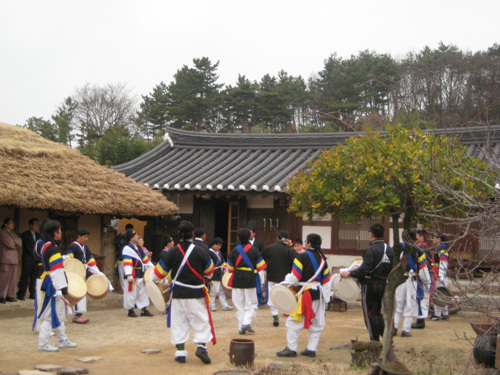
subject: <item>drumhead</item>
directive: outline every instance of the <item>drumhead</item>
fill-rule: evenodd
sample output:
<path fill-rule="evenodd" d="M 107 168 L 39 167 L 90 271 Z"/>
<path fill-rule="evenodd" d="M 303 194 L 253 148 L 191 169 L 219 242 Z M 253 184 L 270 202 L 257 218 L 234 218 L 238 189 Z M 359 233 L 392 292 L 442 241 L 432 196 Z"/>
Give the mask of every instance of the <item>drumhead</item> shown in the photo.
<path fill-rule="evenodd" d="M 228 286 L 229 279 L 231 278 L 231 273 L 227 272 L 223 275 L 222 280 L 222 284 L 224 288 L 231 290 L 233 288 Z"/>
<path fill-rule="evenodd" d="M 297 300 L 291 290 L 286 287 L 286 286 L 278 284 L 273 287 L 270 292 L 270 298 L 272 302 L 276 308 L 284 313 L 289 314 L 295 310 L 297 306 Z"/>
<path fill-rule="evenodd" d="M 79 275 L 75 273 L 70 271 L 66 271 L 66 274 L 68 282 L 68 295 L 76 299 L 80 299 L 84 297 L 87 293 L 87 286 L 84 280 Z"/>
<path fill-rule="evenodd" d="M 451 304 L 452 296 L 449 290 L 445 287 L 438 287 L 432 294 L 432 299 L 436 306 L 443 307 L 448 306 Z"/>
<path fill-rule="evenodd" d="M 108 281 L 106 277 L 101 275 L 94 274 L 87 279 L 86 283 L 89 296 L 93 298 L 98 298 L 96 299 L 103 298 L 107 294 L 108 290 Z"/>
<path fill-rule="evenodd" d="M 144 276 L 144 281 L 146 281 L 150 280 L 150 276 L 151 272 L 155 271 L 154 270 L 154 267 L 150 267 L 152 268 L 149 268 L 145 271 Z"/>
<path fill-rule="evenodd" d="M 146 288 L 147 293 L 151 301 L 155 308 L 161 312 L 165 312 L 166 306 L 166 302 L 164 296 L 162 292 L 155 283 L 150 280 L 149 280 L 145 282 Z"/>
<path fill-rule="evenodd" d="M 355 302 L 359 297 L 361 291 L 359 287 L 355 281 L 351 278 L 341 278 L 339 273 L 333 276 L 333 286 L 332 290 L 335 297 L 340 299 L 346 302 Z"/>
<path fill-rule="evenodd" d="M 81 261 L 77 259 L 73 258 L 68 258 L 63 261 L 63 265 L 65 270 L 68 271 L 75 273 L 81 277 L 83 279 L 85 279 L 86 275 L 86 271 L 85 267 Z"/>

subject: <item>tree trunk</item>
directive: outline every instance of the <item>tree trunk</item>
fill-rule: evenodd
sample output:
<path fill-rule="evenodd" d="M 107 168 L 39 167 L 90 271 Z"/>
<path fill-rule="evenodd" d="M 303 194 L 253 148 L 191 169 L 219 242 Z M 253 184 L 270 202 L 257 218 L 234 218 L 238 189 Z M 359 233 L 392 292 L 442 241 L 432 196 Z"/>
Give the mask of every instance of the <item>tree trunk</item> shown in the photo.
<path fill-rule="evenodd" d="M 383 364 L 397 360 L 393 349 L 393 336 L 394 326 L 393 321 L 395 309 L 395 292 L 398 286 L 405 282 L 404 274 L 410 253 L 410 247 L 408 246 L 403 247 L 399 240 L 399 216 L 393 216 L 394 243 L 393 252 L 393 268 L 389 275 L 382 302 L 385 327 L 383 338 L 382 362 Z M 403 257 L 400 262 L 400 255 L 403 251 L 405 252 Z"/>

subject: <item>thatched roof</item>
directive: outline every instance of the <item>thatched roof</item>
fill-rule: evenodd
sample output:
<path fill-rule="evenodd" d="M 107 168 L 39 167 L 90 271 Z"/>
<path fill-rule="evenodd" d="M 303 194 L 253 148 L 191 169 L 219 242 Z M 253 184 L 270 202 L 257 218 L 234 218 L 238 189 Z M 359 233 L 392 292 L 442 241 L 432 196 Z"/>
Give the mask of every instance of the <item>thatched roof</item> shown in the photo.
<path fill-rule="evenodd" d="M 47 140 L 35 133 L 19 127 L 0 123 L 0 206 L 14 206 L 25 209 L 53 210 L 86 214 L 108 214 L 123 217 L 145 217 L 174 214 L 178 208 L 166 199 L 159 191 L 153 191 L 148 187 L 108 167 L 99 165 L 87 157 L 69 147 Z"/>

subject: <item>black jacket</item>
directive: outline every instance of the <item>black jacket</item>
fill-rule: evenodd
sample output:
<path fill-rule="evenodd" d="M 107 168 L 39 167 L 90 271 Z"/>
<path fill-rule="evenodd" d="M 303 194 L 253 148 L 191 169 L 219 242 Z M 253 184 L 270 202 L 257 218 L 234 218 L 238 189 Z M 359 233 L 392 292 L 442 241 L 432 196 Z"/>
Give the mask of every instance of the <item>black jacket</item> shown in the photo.
<path fill-rule="evenodd" d="M 376 239 L 370 243 L 370 245 L 363 256 L 363 263 L 358 269 L 350 272 L 350 277 L 359 279 L 362 284 L 386 284 L 388 276 L 393 267 L 393 251 L 391 247 L 387 245 L 386 257 L 383 261 L 385 244 L 382 239 Z"/>
<path fill-rule="evenodd" d="M 288 273 L 290 273 L 297 253 L 293 247 L 288 247 L 281 241 L 277 241 L 277 242 L 266 247 L 262 253 L 262 257 L 265 261 L 267 265 L 267 279 L 272 282 L 279 283 L 283 281 Z"/>

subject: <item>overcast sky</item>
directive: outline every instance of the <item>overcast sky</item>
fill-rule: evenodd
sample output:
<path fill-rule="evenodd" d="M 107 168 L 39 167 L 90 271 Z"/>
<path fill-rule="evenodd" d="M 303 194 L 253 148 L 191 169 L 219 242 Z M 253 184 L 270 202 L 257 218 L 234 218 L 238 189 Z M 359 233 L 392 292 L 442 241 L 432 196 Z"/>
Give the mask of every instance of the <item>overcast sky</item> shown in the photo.
<path fill-rule="evenodd" d="M 184 65 L 192 66 L 192 59 L 206 56 L 214 63 L 219 61 L 219 83 L 234 85 L 240 73 L 252 80 L 259 80 L 267 73 L 274 75 L 282 69 L 294 76 L 301 75 L 306 79 L 323 69 L 325 59 L 334 53 L 345 58 L 366 49 L 381 53 L 388 53 L 397 58 L 411 51 L 419 52 L 425 45 L 435 49 L 440 41 L 473 52 L 484 50 L 500 41 L 500 0 L 418 0 L 355 0 L 335 1 L 309 0 L 305 1 L 283 0 L 178 0 L 61 0 L 57 1 L 37 0 L 0 0 L 0 123 L 23 124 L 31 116 L 49 118 L 64 99 L 86 83 L 101 85 L 108 83 L 125 83 L 137 98 L 150 92 L 160 82 L 170 83 L 176 71 Z"/>

